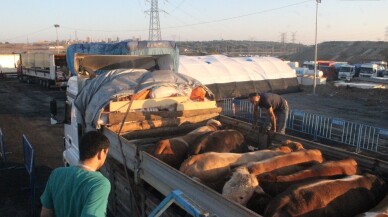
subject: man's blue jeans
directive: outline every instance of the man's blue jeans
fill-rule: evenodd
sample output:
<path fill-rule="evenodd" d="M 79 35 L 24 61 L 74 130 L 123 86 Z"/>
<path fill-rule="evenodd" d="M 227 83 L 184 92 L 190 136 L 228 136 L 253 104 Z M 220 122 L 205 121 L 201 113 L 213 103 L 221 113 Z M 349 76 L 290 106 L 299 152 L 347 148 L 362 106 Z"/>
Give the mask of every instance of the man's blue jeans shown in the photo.
<path fill-rule="evenodd" d="M 277 125 L 277 130 L 276 130 L 278 133 L 285 134 L 285 131 L 288 119 L 289 110 L 288 105 L 287 105 L 285 109 L 280 111 L 276 113 L 275 112 Z"/>

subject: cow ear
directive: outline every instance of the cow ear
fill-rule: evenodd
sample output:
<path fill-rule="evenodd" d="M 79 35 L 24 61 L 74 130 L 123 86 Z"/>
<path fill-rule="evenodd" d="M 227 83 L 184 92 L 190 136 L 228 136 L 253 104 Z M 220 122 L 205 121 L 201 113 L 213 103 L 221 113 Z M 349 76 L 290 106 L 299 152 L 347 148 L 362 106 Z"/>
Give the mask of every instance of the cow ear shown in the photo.
<path fill-rule="evenodd" d="M 230 164 L 229 166 L 231 171 L 235 170 L 237 168 L 244 165 L 244 163 L 236 163 L 234 164 Z"/>
<path fill-rule="evenodd" d="M 254 189 L 256 193 L 261 194 L 266 194 L 262 188 L 262 187 L 259 186 L 261 185 L 257 185 L 255 189 Z"/>

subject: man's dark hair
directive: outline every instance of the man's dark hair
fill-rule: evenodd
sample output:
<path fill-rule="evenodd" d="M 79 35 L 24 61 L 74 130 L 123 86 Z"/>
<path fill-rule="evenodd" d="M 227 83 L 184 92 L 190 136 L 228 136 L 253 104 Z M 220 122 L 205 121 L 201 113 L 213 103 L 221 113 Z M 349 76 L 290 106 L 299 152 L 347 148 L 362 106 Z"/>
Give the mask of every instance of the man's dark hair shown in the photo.
<path fill-rule="evenodd" d="M 89 131 L 83 135 L 80 141 L 79 148 L 80 161 L 83 161 L 89 159 L 93 157 L 100 151 L 103 149 L 105 149 L 109 148 L 110 144 L 110 143 L 107 137 L 101 133 L 100 133 L 96 131 Z"/>
<path fill-rule="evenodd" d="M 249 98 L 256 97 L 256 96 L 260 96 L 260 93 L 256 92 L 252 93 L 250 93 L 249 96 Z"/>

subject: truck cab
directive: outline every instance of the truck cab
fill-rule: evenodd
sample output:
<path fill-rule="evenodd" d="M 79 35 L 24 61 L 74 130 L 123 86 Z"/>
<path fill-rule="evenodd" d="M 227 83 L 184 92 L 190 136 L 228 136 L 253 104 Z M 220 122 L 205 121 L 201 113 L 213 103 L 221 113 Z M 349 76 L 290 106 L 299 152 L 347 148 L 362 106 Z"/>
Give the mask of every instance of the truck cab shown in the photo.
<path fill-rule="evenodd" d="M 360 72 L 359 77 L 364 78 L 366 78 L 377 77 L 378 67 L 378 65 L 377 64 L 369 63 L 365 63 L 367 64 L 362 64 L 360 68 Z"/>
<path fill-rule="evenodd" d="M 78 123 L 77 118 L 80 114 L 74 105 L 74 100 L 78 92 L 78 76 L 71 76 L 68 81 L 68 86 L 66 92 L 65 110 L 64 127 L 64 145 L 63 160 L 65 166 L 73 165 L 77 165 L 79 160 L 79 153 L 78 146 L 80 131 L 82 128 Z"/>
<path fill-rule="evenodd" d="M 302 73 L 305 75 L 314 76 L 314 69 L 315 71 L 314 61 L 305 61 L 304 63 L 303 61 L 302 68 L 303 68 L 307 69 Z M 320 77 L 324 75 L 323 71 L 321 70 L 319 70 L 319 66 L 317 63 L 317 77 Z"/>
<path fill-rule="evenodd" d="M 347 65 L 342 65 L 339 70 L 338 75 L 338 79 L 344 79 L 349 80 L 355 76 L 355 66 L 346 64 Z"/>
<path fill-rule="evenodd" d="M 385 77 L 383 76 L 387 75 L 388 65 L 387 67 L 387 62 L 383 61 L 373 61 L 370 63 L 376 64 L 378 65 L 377 72 L 377 77 Z"/>

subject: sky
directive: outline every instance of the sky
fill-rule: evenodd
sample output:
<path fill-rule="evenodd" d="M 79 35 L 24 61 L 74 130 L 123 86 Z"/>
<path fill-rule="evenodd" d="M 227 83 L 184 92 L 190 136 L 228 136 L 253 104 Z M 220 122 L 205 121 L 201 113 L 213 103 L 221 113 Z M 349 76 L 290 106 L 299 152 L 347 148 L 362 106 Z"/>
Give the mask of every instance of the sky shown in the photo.
<path fill-rule="evenodd" d="M 281 41 L 281 34 L 285 35 L 285 41 L 306 44 L 314 44 L 315 34 L 316 0 L 170 0 L 159 0 L 158 5 L 162 40 L 190 41 L 233 40 Z M 1 5 L 0 34 L 0 42 L 20 43 L 46 41 L 56 41 L 57 31 L 59 40 L 77 39 L 84 40 L 89 37 L 95 40 L 119 39 L 121 40 L 137 38 L 144 40 L 148 40 L 149 17 L 150 1 L 141 0 L 0 0 Z M 317 39 L 318 43 L 326 41 L 382 41 L 388 39 L 388 0 L 323 0 L 318 6 L 318 30 Z M 59 27 L 55 28 L 56 23 Z"/>

